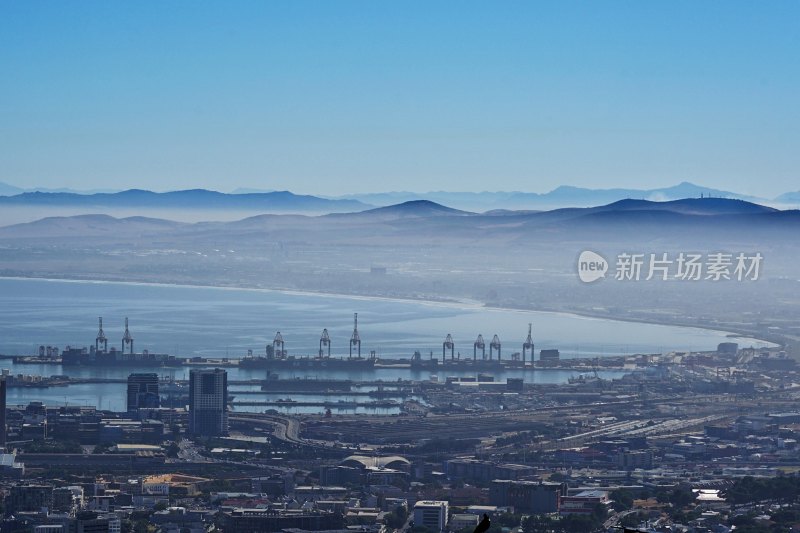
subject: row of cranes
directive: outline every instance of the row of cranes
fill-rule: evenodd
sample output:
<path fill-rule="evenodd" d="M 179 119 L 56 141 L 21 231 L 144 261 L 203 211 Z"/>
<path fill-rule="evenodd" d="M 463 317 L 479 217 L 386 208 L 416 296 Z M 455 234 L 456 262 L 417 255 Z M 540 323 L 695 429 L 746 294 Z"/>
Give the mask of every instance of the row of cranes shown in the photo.
<path fill-rule="evenodd" d="M 361 340 L 358 329 L 358 313 L 354 313 L 354 328 L 349 343 L 349 359 L 353 358 L 355 352 L 356 359 L 361 359 Z M 268 358 L 279 357 L 286 357 L 285 342 L 279 330 L 271 344 L 266 346 L 266 353 Z M 320 335 L 318 357 L 331 356 L 332 340 L 326 327 Z M 521 358 L 524 365 L 528 353 L 530 353 L 530 360 L 533 361 L 534 355 L 534 344 L 532 338 L 532 323 L 529 324 L 527 337 L 522 346 Z M 104 352 L 108 352 L 108 339 L 104 331 L 102 317 L 98 317 L 99 323 L 99 330 L 96 337 L 95 351 L 99 352 L 101 344 Z M 134 340 L 129 329 L 128 319 L 126 316 L 124 333 L 122 339 L 122 354 L 128 349 L 129 353 L 133 354 L 134 348 Z M 502 346 L 499 337 L 495 334 L 489 344 L 489 353 L 488 360 L 493 360 L 496 351 L 498 361 L 502 360 Z M 442 345 L 442 361 L 446 362 L 446 354 L 449 349 L 451 360 L 455 360 L 455 344 L 452 335 L 448 333 Z M 481 333 L 473 344 L 473 360 L 477 361 L 477 353 L 480 349 L 482 360 L 487 360 L 486 343 Z M 518 360 L 519 352 L 512 354 L 512 360 Z M 375 351 L 370 351 L 370 357 L 376 359 Z"/>
<path fill-rule="evenodd" d="M 534 344 L 532 338 L 532 325 L 530 322 L 527 337 L 523 344 L 521 355 L 523 365 L 526 361 L 526 354 L 530 352 L 530 360 L 533 361 L 534 357 Z M 450 359 L 455 361 L 455 343 L 451 334 L 447 334 L 442 346 L 442 362 L 446 362 L 446 356 L 448 349 L 450 352 Z M 493 360 L 495 350 L 496 352 L 498 361 L 502 360 L 501 353 L 501 341 L 496 333 L 489 344 L 489 355 L 488 360 Z M 486 344 L 482 335 L 480 333 L 473 345 L 473 360 L 477 361 L 477 351 L 481 349 L 482 360 L 487 360 L 486 351 Z M 514 353 L 511 360 L 517 360 L 519 353 Z"/>
<path fill-rule="evenodd" d="M 283 357 L 287 355 L 282 334 L 278 331 L 271 345 L 266 345 L 266 353 L 268 358 Z M 358 320 L 357 313 L 354 313 L 354 329 L 349 342 L 349 354 L 348 358 L 352 359 L 355 349 L 357 358 L 361 359 L 361 341 L 358 329 Z M 332 340 L 326 327 L 320 335 L 318 357 L 324 357 L 331 357 Z M 532 337 L 532 324 L 529 322 L 528 334 L 522 346 L 521 361 L 525 364 L 529 353 L 531 362 L 534 358 L 534 345 Z M 451 334 L 447 334 L 442 346 L 442 363 L 446 362 L 447 351 L 449 350 L 451 360 L 455 360 L 455 343 Z M 496 351 L 498 361 L 502 360 L 502 344 L 497 334 L 495 334 L 489 344 L 489 353 L 488 360 L 493 360 Z M 473 360 L 477 362 L 477 353 L 480 348 L 482 360 L 487 360 L 486 345 L 483 337 L 480 333 L 473 345 Z M 520 353 L 513 353 L 512 360 L 519 360 Z M 374 350 L 369 353 L 372 359 L 377 358 Z"/>
<path fill-rule="evenodd" d="M 361 359 L 361 341 L 358 329 L 358 313 L 354 313 L 354 329 L 349 342 L 349 354 L 348 358 L 352 360 L 355 349 L 357 359 Z M 266 345 L 266 353 L 268 358 L 277 357 L 285 357 L 287 354 L 284 347 L 284 341 L 280 331 L 278 331 L 271 345 Z M 327 357 L 331 357 L 331 351 L 332 341 L 327 329 L 328 328 L 324 328 L 320 337 L 318 354 L 320 358 L 325 356 L 325 347 L 327 350 Z M 372 359 L 376 359 L 376 352 L 371 350 L 370 355 Z"/>
<path fill-rule="evenodd" d="M 98 316 L 99 324 L 99 330 L 96 338 L 95 349 L 96 353 L 100 351 L 100 345 L 102 344 L 104 353 L 108 351 L 108 339 L 103 328 L 103 318 Z M 129 322 L 127 316 L 125 319 L 125 328 L 121 343 L 122 353 L 125 353 L 126 347 L 129 347 L 129 353 L 133 354 L 134 348 L 134 340 L 129 330 Z"/>

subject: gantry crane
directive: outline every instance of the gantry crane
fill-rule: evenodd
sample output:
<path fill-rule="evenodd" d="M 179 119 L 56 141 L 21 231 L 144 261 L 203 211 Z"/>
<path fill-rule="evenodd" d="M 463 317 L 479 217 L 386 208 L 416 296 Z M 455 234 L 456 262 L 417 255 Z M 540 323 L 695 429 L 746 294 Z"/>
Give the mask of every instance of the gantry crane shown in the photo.
<path fill-rule="evenodd" d="M 134 352 L 134 340 L 129 330 L 128 323 L 128 316 L 125 319 L 125 327 L 124 334 L 122 340 L 122 351 L 124 354 L 126 345 L 130 345 L 130 353 L 133 354 Z"/>
<path fill-rule="evenodd" d="M 274 339 L 272 344 L 273 352 L 276 357 L 282 357 L 285 355 L 284 344 L 284 340 L 279 330 Z"/>
<path fill-rule="evenodd" d="M 526 350 L 530 350 L 530 357 L 531 363 L 533 363 L 534 357 L 534 344 L 532 338 L 532 325 L 533 324 L 529 323 L 528 336 L 523 344 L 522 357 L 522 362 L 524 367 L 526 359 Z"/>
<path fill-rule="evenodd" d="M 492 360 L 493 350 L 497 350 L 498 361 L 501 360 L 501 342 L 497 334 L 495 334 L 490 344 L 490 352 L 489 359 Z"/>
<path fill-rule="evenodd" d="M 357 325 L 357 313 L 354 313 L 354 330 L 350 340 L 349 354 L 349 358 L 352 358 L 353 348 L 357 346 L 357 355 L 360 360 L 361 356 L 361 340 L 358 332 Z"/>
<path fill-rule="evenodd" d="M 327 356 L 330 357 L 331 353 L 331 340 L 327 328 L 324 328 L 321 335 L 320 339 L 319 348 L 319 355 L 321 358 L 324 354 L 323 350 L 323 346 L 327 346 Z"/>
<path fill-rule="evenodd" d="M 96 339 L 95 352 L 99 351 L 100 344 L 104 345 L 103 351 L 106 352 L 108 351 L 108 340 L 104 332 L 103 327 L 103 321 L 102 317 L 98 317 L 99 319 L 99 330 Z"/>
<path fill-rule="evenodd" d="M 473 354 L 473 361 L 477 360 L 477 349 L 481 348 L 482 352 L 482 359 L 484 360 L 486 359 L 485 348 L 485 343 L 481 333 L 479 334 L 473 346 L 474 351 Z"/>
<path fill-rule="evenodd" d="M 449 349 L 451 354 L 451 360 L 455 359 L 454 358 L 454 342 L 451 334 L 447 334 L 446 338 L 443 343 L 443 352 L 442 361 L 444 364 L 446 357 L 446 350 Z"/>

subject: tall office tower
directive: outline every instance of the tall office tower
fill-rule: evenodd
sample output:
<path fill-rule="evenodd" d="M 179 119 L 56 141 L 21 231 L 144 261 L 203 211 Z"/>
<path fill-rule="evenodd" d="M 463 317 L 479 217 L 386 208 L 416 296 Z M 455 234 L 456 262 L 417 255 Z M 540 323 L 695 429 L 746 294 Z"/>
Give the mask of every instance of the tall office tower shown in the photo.
<path fill-rule="evenodd" d="M 228 395 L 227 386 L 227 372 L 222 369 L 197 369 L 190 372 L 189 413 L 189 432 L 194 435 L 201 436 L 216 436 L 227 435 L 228 431 L 227 399 Z"/>
<path fill-rule="evenodd" d="M 6 444 L 7 433 L 6 420 L 6 393 L 7 385 L 5 376 L 0 376 L 0 453 L 4 453 Z"/>
<path fill-rule="evenodd" d="M 159 385 L 159 379 L 157 373 L 133 373 L 129 375 L 127 383 L 127 412 L 135 411 L 141 408 L 156 408 L 160 407 Z"/>

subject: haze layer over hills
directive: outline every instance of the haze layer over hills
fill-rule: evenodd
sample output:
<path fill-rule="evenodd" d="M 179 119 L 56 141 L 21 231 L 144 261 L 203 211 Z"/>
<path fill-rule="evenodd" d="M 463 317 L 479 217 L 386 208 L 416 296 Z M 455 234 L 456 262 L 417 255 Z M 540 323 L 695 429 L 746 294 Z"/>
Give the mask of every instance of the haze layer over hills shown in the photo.
<path fill-rule="evenodd" d="M 264 214 L 233 221 L 189 223 L 144 217 L 116 217 L 94 214 L 51 218 L 0 228 L 0 275 L 25 276 L 271 288 L 434 300 L 471 300 L 490 305 L 528 309 L 570 311 L 591 315 L 721 328 L 776 340 L 794 339 L 800 334 L 797 259 L 799 250 L 800 212 L 774 208 L 740 200 L 717 198 L 694 198 L 663 202 L 630 199 L 588 208 L 567 208 L 545 211 L 497 211 L 474 213 L 423 200 L 347 213 L 320 215 Z M 763 261 L 757 280 L 689 281 L 675 278 L 646 280 L 647 270 L 638 281 L 614 279 L 616 258 L 621 254 L 641 254 L 644 258 L 668 256 L 674 262 L 680 253 L 762 255 Z M 591 284 L 578 281 L 576 258 L 586 249 L 602 255 L 609 263 L 607 278 Z"/>

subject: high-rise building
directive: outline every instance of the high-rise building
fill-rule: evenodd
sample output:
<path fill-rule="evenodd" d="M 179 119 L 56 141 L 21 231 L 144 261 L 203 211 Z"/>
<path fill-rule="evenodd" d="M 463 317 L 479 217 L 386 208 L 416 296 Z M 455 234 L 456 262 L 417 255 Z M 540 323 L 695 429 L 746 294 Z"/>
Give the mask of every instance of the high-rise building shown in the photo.
<path fill-rule="evenodd" d="M 160 408 L 159 383 L 158 375 L 155 373 L 133 373 L 129 375 L 127 383 L 127 409 L 129 412 L 137 410 L 141 408 Z"/>
<path fill-rule="evenodd" d="M 203 436 L 214 436 L 227 435 L 228 431 L 227 399 L 228 395 L 227 386 L 227 372 L 222 369 L 196 369 L 190 371 L 189 412 L 189 432 L 194 435 Z"/>

